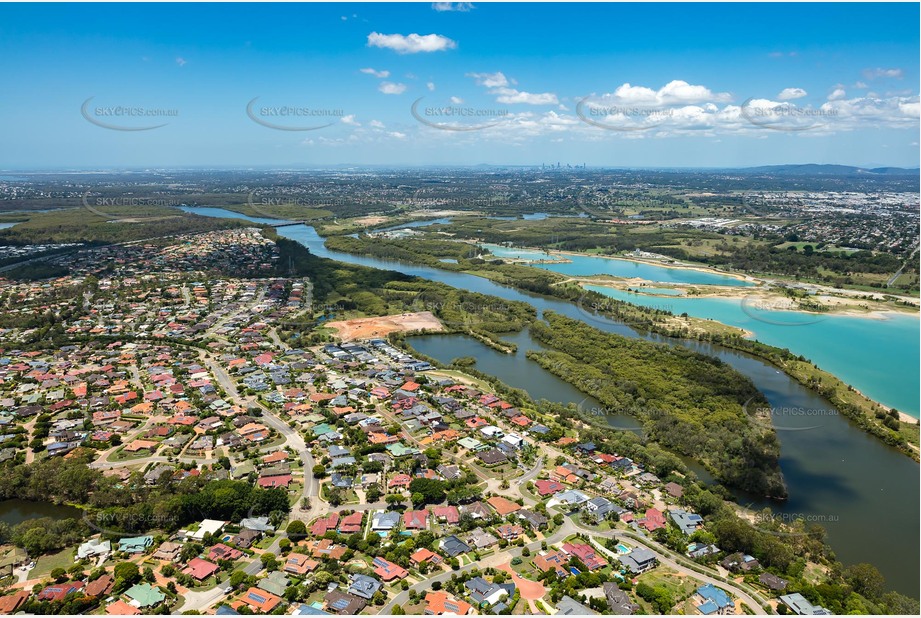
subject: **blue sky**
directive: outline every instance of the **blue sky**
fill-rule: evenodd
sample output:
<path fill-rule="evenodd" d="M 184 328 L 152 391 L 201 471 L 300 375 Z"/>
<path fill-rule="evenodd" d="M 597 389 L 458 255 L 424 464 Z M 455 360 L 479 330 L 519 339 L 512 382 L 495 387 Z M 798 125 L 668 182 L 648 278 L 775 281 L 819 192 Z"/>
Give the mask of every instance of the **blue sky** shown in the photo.
<path fill-rule="evenodd" d="M 803 162 L 918 166 L 919 5 L 915 4 L 481 4 L 408 4 L 0 5 L 0 72 L 4 85 L 0 99 L 0 169 L 174 166 L 315 166 L 341 164 L 447 165 L 581 163 L 593 166 L 672 167 L 724 167 Z M 162 116 L 127 116 L 117 107 L 153 109 Z M 277 115 L 280 108 L 296 108 L 301 115 Z M 144 131 L 113 130 L 160 126 Z"/>

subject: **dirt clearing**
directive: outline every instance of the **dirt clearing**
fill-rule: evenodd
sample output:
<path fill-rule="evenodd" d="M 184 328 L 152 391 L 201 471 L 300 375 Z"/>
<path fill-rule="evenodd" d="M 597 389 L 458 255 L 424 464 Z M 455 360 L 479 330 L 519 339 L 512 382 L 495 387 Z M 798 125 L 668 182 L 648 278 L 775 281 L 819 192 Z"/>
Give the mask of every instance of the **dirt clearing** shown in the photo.
<path fill-rule="evenodd" d="M 430 312 L 418 312 L 376 317 L 347 320 L 327 323 L 325 326 L 336 329 L 339 335 L 343 341 L 383 337 L 393 332 L 405 332 L 421 330 L 443 331 L 444 327 L 438 319 Z"/>

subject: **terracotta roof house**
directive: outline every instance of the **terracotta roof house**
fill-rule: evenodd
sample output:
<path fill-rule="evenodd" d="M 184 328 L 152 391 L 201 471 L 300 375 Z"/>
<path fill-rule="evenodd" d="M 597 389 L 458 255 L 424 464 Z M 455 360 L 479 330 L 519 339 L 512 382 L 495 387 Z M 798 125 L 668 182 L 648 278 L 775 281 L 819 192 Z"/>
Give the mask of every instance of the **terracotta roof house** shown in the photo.
<path fill-rule="evenodd" d="M 218 565 L 203 559 L 196 557 L 189 561 L 188 565 L 182 572 L 200 581 L 205 580 L 217 571 L 219 570 Z"/>
<path fill-rule="evenodd" d="M 467 615 L 473 610 L 473 606 L 466 602 L 455 598 L 444 591 L 433 591 L 427 593 L 425 597 L 426 605 L 424 612 L 427 615 Z"/>
<path fill-rule="evenodd" d="M 666 521 L 662 512 L 654 508 L 647 509 L 645 519 L 639 523 L 648 531 L 651 532 L 658 529 L 666 527 Z"/>
<path fill-rule="evenodd" d="M 60 584 L 53 584 L 48 586 L 41 590 L 37 597 L 41 601 L 59 601 L 65 598 L 68 594 L 75 593 L 82 591 L 85 585 L 82 581 L 70 581 Z"/>
<path fill-rule="evenodd" d="M 559 550 L 549 552 L 536 556 L 532 562 L 537 569 L 542 573 L 552 569 L 558 577 L 566 577 L 570 574 L 566 566 L 570 557 L 564 552 Z"/>
<path fill-rule="evenodd" d="M 318 518 L 313 524 L 310 529 L 311 534 L 315 536 L 323 536 L 327 531 L 337 529 L 339 518 L 339 512 L 332 512 L 326 517 Z"/>
<path fill-rule="evenodd" d="M 88 583 L 85 588 L 85 595 L 96 597 L 101 597 L 109 594 L 114 586 L 114 578 L 109 574 L 105 574 Z"/>
<path fill-rule="evenodd" d="M 8 615 L 16 612 L 19 608 L 29 597 L 31 593 L 25 590 L 19 590 L 10 595 L 0 597 L 0 614 Z"/>
<path fill-rule="evenodd" d="M 286 488 L 292 482 L 293 478 L 291 474 L 283 474 L 279 475 L 266 477 L 261 477 L 257 480 L 257 484 L 264 489 L 277 488 Z"/>
<path fill-rule="evenodd" d="M 322 540 L 307 543 L 307 548 L 313 557 L 319 559 L 323 559 L 340 560 L 348 548 L 343 545 L 336 545 L 331 540 L 325 539 L 320 539 Z"/>
<path fill-rule="evenodd" d="M 288 451 L 280 450 L 263 457 L 262 460 L 263 463 L 270 464 L 278 463 L 286 461 L 289 457 Z"/>
<path fill-rule="evenodd" d="M 521 509 L 522 507 L 516 503 L 500 496 L 495 496 L 487 499 L 487 503 L 495 509 L 500 516 L 504 517 Z"/>
<path fill-rule="evenodd" d="M 240 597 L 239 602 L 248 606 L 257 614 L 268 614 L 281 603 L 282 599 L 271 593 L 255 587 L 251 587 Z"/>
<path fill-rule="evenodd" d="M 460 514 L 456 506 L 449 505 L 447 506 L 438 506 L 432 508 L 432 514 L 436 520 L 445 522 L 450 525 L 454 525 L 459 524 Z"/>
<path fill-rule="evenodd" d="M 607 566 L 608 562 L 596 553 L 595 549 L 591 546 L 586 544 L 581 544 L 565 543 L 562 547 L 563 551 L 571 555 L 576 557 L 584 563 L 587 568 L 591 571 Z"/>
<path fill-rule="evenodd" d="M 314 570 L 319 566 L 320 563 L 306 555 L 297 553 L 290 553 L 284 565 L 284 571 L 290 573 L 298 575 L 303 575 Z"/>
<path fill-rule="evenodd" d="M 338 530 L 341 534 L 351 534 L 360 532 L 362 528 L 363 514 L 360 510 L 341 519 Z"/>
<path fill-rule="evenodd" d="M 141 613 L 139 609 L 131 605 L 120 599 L 106 606 L 106 614 L 116 616 L 136 615 L 140 615 Z"/>
<path fill-rule="evenodd" d="M 405 529 L 410 530 L 423 530 L 427 527 L 428 517 L 428 511 L 423 509 L 424 510 L 410 510 L 405 512 L 403 516 L 403 524 Z"/>
<path fill-rule="evenodd" d="M 389 561 L 379 556 L 373 559 L 372 564 L 375 573 L 383 582 L 389 582 L 398 579 L 402 579 L 408 576 L 408 571 L 400 566 Z"/>
<path fill-rule="evenodd" d="M 408 474 L 397 474 L 389 481 L 388 486 L 390 488 L 400 487 L 401 488 L 408 488 L 410 483 L 411 483 L 412 479 Z"/>
<path fill-rule="evenodd" d="M 425 562 L 430 562 L 433 564 L 440 564 L 443 560 L 439 555 L 426 548 L 420 549 L 410 556 L 410 561 L 417 566 Z"/>
<path fill-rule="evenodd" d="M 221 560 L 237 560 L 243 556 L 243 552 L 222 543 L 219 543 L 210 548 L 208 555 L 208 560 L 214 561 Z"/>
<path fill-rule="evenodd" d="M 541 479 L 534 482 L 534 484 L 540 496 L 546 496 L 554 494 L 564 490 L 565 486 L 558 481 L 554 480 Z"/>

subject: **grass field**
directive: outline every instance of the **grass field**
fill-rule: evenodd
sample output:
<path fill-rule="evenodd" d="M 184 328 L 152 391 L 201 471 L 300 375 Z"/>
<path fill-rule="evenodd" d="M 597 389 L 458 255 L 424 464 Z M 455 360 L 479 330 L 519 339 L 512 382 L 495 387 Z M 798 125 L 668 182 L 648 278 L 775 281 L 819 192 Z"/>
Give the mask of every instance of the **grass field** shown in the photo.
<path fill-rule="evenodd" d="M 36 561 L 36 567 L 28 574 L 31 579 L 48 576 L 53 569 L 60 568 L 66 569 L 73 565 L 75 560 L 75 550 L 72 548 L 67 548 L 55 554 L 44 555 Z"/>
<path fill-rule="evenodd" d="M 662 586 L 668 589 L 673 595 L 676 600 L 692 593 L 700 585 L 697 581 L 685 576 L 679 576 L 675 570 L 660 568 L 650 571 L 639 576 L 638 581 L 653 587 Z"/>

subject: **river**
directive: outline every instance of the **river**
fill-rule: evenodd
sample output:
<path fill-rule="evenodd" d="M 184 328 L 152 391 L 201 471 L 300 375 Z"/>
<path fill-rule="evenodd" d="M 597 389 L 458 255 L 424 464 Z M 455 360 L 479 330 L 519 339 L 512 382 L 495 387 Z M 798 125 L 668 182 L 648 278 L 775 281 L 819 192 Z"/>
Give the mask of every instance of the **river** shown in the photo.
<path fill-rule="evenodd" d="M 917 315 L 889 313 L 882 319 L 856 315 L 824 314 L 779 310 L 738 299 L 697 297 L 664 298 L 627 292 L 602 286 L 589 285 L 585 287 L 610 297 L 636 304 L 718 321 L 753 332 L 756 340 L 802 355 L 874 400 L 918 418 L 921 413 L 921 358 L 917 343 L 921 334 L 921 321 Z M 533 264 L 534 267 L 576 277 L 608 275 L 624 278 L 639 277 L 649 282 L 750 287 L 752 282 L 716 273 L 686 268 L 670 268 L 642 262 L 585 255 L 566 255 L 568 262 L 554 263 L 562 256 L 538 251 L 486 244 L 482 246 L 498 257 L 532 260 L 552 260 Z M 675 290 L 661 291 L 643 288 L 650 293 L 675 296 Z"/>
<path fill-rule="evenodd" d="M 440 282 L 455 287 L 531 304 L 539 313 L 550 310 L 585 321 L 608 332 L 683 345 L 720 358 L 750 378 L 776 410 L 806 410 L 809 414 L 784 417 L 784 426 L 791 429 L 776 432 L 781 445 L 781 465 L 790 496 L 788 502 L 769 504 L 775 511 L 791 517 L 798 515 L 823 524 L 828 531 L 828 540 L 843 563 L 869 562 L 877 566 L 886 578 L 889 587 L 918 598 L 919 565 L 919 465 L 854 426 L 824 400 L 759 358 L 711 344 L 642 334 L 621 323 L 589 314 L 578 305 L 523 292 L 476 276 L 364 256 L 357 256 L 328 250 L 313 227 L 302 225 L 279 228 L 278 233 L 307 247 L 314 255 L 369 267 L 395 271 Z M 491 366 L 500 379 L 509 378 L 512 385 L 526 384 L 530 392 L 545 376 L 519 367 L 532 362 L 515 357 L 512 363 Z M 458 344 L 435 349 L 419 350 L 439 360 L 467 355 L 491 360 L 490 347 L 474 354 L 458 354 Z M 209 216 L 239 218 L 261 223 L 276 223 L 270 219 L 249 218 L 221 208 L 188 208 L 189 212 Z M 538 347 L 518 334 L 519 354 Z M 767 502 L 743 496 L 742 501 L 758 509 Z M 582 395 L 556 395 L 557 401 Z M 516 366 L 517 377 L 508 372 L 509 366 Z"/>

